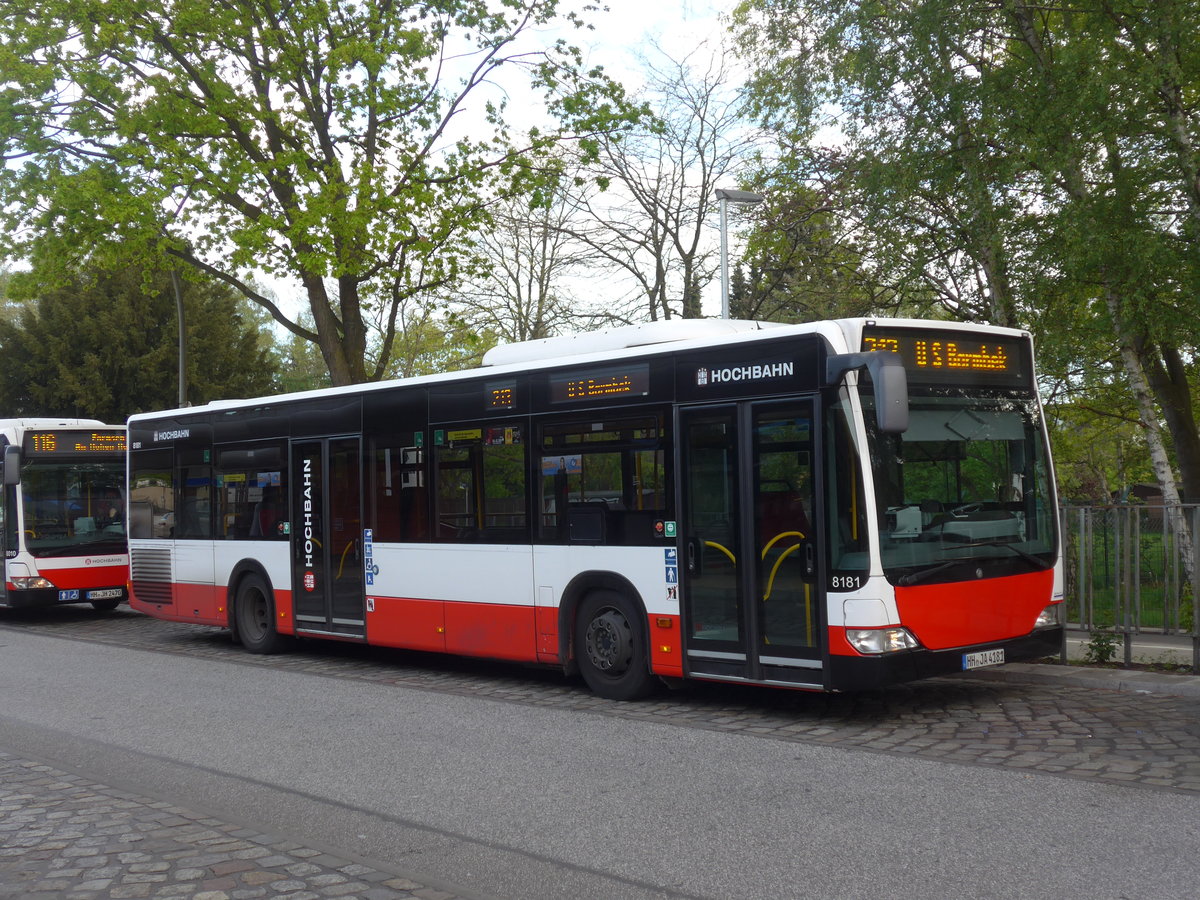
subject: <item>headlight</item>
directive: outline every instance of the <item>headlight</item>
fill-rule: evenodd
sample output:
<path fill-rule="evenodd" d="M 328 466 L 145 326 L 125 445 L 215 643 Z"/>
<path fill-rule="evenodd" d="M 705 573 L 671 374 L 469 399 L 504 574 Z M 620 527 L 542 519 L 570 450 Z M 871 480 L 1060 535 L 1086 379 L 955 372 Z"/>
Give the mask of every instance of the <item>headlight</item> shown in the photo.
<path fill-rule="evenodd" d="M 1061 624 L 1061 615 L 1062 603 L 1057 603 L 1046 607 L 1039 615 L 1035 623 L 1035 628 L 1056 626 Z"/>
<path fill-rule="evenodd" d="M 918 648 L 920 644 L 907 629 L 900 627 L 892 627 L 883 629 L 847 629 L 846 636 L 851 645 L 859 652 L 865 654 L 878 654 Z"/>
<path fill-rule="evenodd" d="M 55 585 L 44 577 L 35 576 L 33 577 L 12 577 L 12 582 L 16 588 L 24 590 L 31 589 L 54 589 Z"/>

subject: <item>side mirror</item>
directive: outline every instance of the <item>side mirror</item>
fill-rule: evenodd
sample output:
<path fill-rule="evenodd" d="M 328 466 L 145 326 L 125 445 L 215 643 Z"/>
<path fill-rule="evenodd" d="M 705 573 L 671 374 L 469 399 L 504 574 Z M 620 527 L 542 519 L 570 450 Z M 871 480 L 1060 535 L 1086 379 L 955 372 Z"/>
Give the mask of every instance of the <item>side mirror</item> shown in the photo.
<path fill-rule="evenodd" d="M 909 410 L 906 372 L 899 354 L 888 351 L 871 351 L 830 356 L 826 362 L 826 385 L 838 384 L 847 372 L 865 367 L 871 375 L 874 393 L 877 425 L 880 431 L 887 433 L 900 433 L 907 430 L 909 422 Z"/>
<path fill-rule="evenodd" d="M 21 449 L 19 445 L 10 444 L 4 447 L 3 462 L 4 485 L 17 485 L 20 481 L 21 460 L 22 458 Z"/>

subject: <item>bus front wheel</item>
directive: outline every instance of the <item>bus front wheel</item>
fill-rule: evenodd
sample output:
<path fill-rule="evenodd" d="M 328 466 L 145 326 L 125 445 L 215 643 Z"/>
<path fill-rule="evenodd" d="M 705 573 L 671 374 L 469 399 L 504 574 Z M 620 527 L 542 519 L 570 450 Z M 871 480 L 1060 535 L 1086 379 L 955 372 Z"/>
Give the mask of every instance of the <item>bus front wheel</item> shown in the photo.
<path fill-rule="evenodd" d="M 575 625 L 575 653 L 583 678 L 593 692 L 602 697 L 615 700 L 631 700 L 645 696 L 654 689 L 654 679 L 648 668 L 642 629 L 639 624 L 635 604 L 619 592 L 603 590 L 587 594 L 580 606 Z"/>
<path fill-rule="evenodd" d="M 244 577 L 239 584 L 235 602 L 234 613 L 237 637 L 248 651 L 259 654 L 273 654 L 285 649 L 287 642 L 286 637 L 278 633 L 274 625 L 274 602 L 269 586 L 261 576 L 252 573 Z"/>

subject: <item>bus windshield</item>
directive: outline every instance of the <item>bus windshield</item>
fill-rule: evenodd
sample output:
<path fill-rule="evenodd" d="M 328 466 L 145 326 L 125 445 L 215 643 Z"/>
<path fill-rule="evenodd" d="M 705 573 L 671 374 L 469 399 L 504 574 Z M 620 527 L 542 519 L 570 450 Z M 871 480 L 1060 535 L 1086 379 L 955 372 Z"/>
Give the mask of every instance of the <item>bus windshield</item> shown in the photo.
<path fill-rule="evenodd" d="M 124 551 L 126 536 L 123 495 L 120 487 L 124 477 L 124 464 L 118 459 L 110 462 L 65 462 L 33 461 L 23 466 L 20 487 L 25 548 L 35 557 L 72 555 L 79 553 Z M 100 544 L 115 545 L 103 549 Z"/>
<path fill-rule="evenodd" d="M 987 399 L 957 396 L 911 397 L 909 429 L 900 434 L 882 434 L 874 429 L 873 414 L 867 413 L 877 497 L 882 562 L 888 578 L 899 584 L 962 579 L 964 565 L 976 569 L 985 564 L 988 575 L 1048 568 L 1055 563 L 1054 510 L 1048 454 L 1040 430 L 1040 412 L 1036 399 Z M 873 400 L 867 391 L 862 392 L 864 407 L 869 409 Z"/>

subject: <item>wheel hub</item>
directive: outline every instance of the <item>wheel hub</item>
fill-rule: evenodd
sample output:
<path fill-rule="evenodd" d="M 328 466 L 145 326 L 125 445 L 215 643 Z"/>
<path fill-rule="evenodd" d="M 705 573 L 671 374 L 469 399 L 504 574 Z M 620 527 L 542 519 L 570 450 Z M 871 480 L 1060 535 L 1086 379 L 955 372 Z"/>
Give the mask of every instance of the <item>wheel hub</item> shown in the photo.
<path fill-rule="evenodd" d="M 585 635 L 586 651 L 591 662 L 599 670 L 611 675 L 619 674 L 626 670 L 632 657 L 632 634 L 628 622 L 617 610 L 608 609 L 595 616 L 589 624 Z"/>

